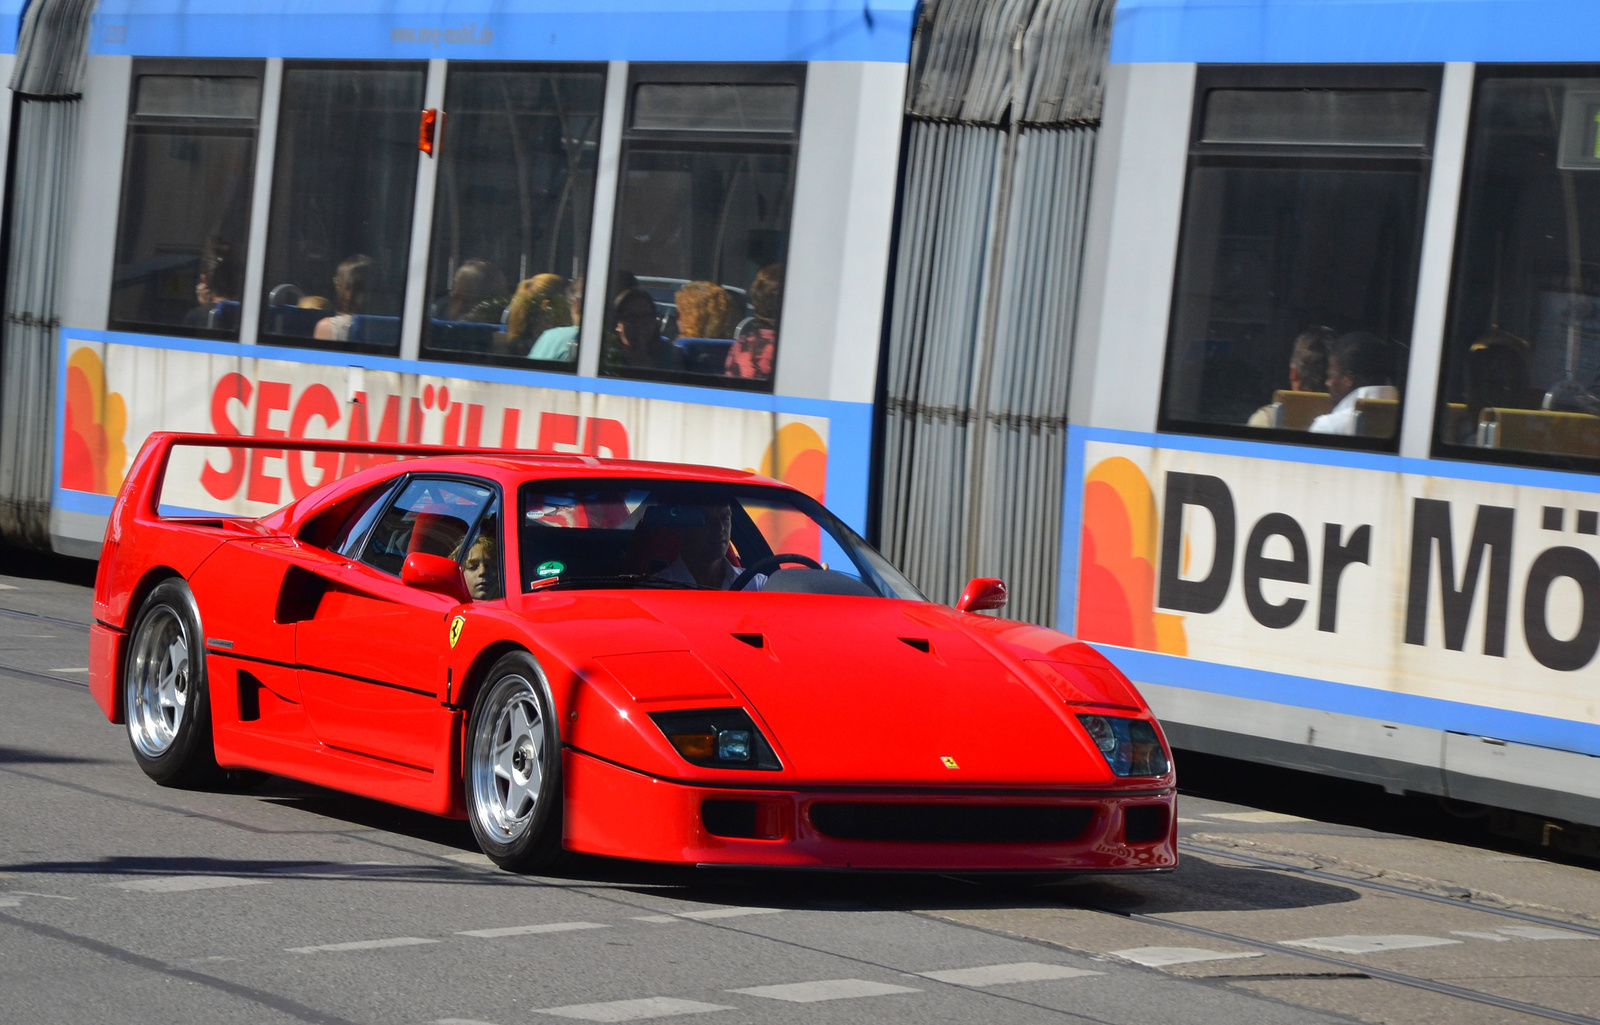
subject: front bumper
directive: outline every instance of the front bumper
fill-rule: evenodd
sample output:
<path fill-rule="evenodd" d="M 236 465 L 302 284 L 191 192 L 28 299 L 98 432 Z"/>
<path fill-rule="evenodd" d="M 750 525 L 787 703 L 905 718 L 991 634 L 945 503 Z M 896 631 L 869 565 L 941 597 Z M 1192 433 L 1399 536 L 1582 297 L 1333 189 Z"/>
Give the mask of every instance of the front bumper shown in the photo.
<path fill-rule="evenodd" d="M 1175 795 L 1172 789 L 1089 794 L 1058 790 L 1022 793 L 720 788 L 713 785 L 689 785 L 654 777 L 569 749 L 565 753 L 565 846 L 571 850 L 632 859 L 713 866 L 931 871 L 1149 871 L 1177 866 Z M 1036 813 L 1049 824 L 1052 837 L 993 842 L 929 837 L 954 820 L 960 825 L 995 817 L 1002 821 Z M 917 824 L 918 809 L 932 809 L 932 826 Z M 887 839 L 898 829 L 921 837 Z M 1061 824 L 1082 822 L 1081 829 L 1062 828 Z M 839 834 L 870 834 L 867 839 Z"/>

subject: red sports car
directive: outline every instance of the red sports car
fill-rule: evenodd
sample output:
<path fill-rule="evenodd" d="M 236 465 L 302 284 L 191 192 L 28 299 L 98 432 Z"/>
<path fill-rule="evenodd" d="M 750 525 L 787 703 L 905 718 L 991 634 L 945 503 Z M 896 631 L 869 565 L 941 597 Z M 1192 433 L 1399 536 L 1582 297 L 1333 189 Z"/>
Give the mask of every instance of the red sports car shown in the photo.
<path fill-rule="evenodd" d="M 390 460 L 327 484 L 261 519 L 163 515 L 161 487 L 174 446 L 218 446 L 216 437 L 159 434 L 144 445 L 113 508 L 97 576 L 90 676 L 93 695 L 110 720 L 126 723 L 138 764 L 161 784 L 197 783 L 222 767 L 261 770 L 468 821 L 485 853 L 505 869 L 535 870 L 566 850 L 689 864 L 927 870 L 1158 870 L 1176 866 L 1173 769 L 1160 727 L 1129 682 L 1093 648 L 1048 629 L 973 614 L 1005 603 L 1000 581 L 975 579 L 955 609 L 933 604 L 846 526 L 805 493 L 746 472 L 622 461 L 369 445 L 357 449 Z M 351 451 L 350 444 L 229 439 L 228 446 Z"/>

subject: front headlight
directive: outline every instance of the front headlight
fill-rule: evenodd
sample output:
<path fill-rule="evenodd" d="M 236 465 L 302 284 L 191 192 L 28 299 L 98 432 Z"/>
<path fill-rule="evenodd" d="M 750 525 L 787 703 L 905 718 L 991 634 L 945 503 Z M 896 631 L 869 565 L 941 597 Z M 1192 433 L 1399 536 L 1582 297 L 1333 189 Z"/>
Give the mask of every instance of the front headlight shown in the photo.
<path fill-rule="evenodd" d="M 782 766 L 774 751 L 743 709 L 724 708 L 673 712 L 651 713 L 650 717 L 681 756 L 690 763 L 707 767 L 765 770 L 780 770 Z"/>
<path fill-rule="evenodd" d="M 1170 761 L 1153 724 L 1146 720 L 1090 714 L 1080 714 L 1076 716 L 1116 776 L 1164 776 L 1170 769 Z"/>

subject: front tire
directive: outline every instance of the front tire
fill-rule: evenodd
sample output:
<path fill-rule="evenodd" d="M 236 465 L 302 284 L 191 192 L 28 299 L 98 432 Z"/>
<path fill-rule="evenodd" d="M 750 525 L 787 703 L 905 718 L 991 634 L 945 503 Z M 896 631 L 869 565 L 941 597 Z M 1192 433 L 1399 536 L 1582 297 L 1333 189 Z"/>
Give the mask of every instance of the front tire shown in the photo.
<path fill-rule="evenodd" d="M 469 822 L 482 851 L 504 870 L 525 873 L 549 867 L 562 857 L 562 816 L 561 743 L 555 713 L 541 672 L 530 655 L 515 651 L 495 662 L 476 698 L 468 730 L 464 783 Z"/>
<path fill-rule="evenodd" d="M 124 675 L 124 710 L 130 742 L 137 763 L 148 776 L 163 786 L 195 786 L 213 781 L 220 776 L 214 751 L 205 654 L 198 610 L 192 592 L 182 580 L 174 578 L 160 582 L 145 599 L 133 624 Z"/>

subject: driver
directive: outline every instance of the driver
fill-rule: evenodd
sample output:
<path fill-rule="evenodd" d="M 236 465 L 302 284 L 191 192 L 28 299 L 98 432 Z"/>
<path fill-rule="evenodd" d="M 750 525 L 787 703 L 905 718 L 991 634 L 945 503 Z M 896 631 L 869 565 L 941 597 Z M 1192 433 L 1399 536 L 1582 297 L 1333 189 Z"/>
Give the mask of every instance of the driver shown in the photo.
<path fill-rule="evenodd" d="M 729 590 L 742 571 L 730 560 L 732 515 L 730 505 L 719 503 L 700 507 L 703 515 L 701 524 L 677 529 L 679 544 L 678 557 L 664 569 L 653 575 L 655 579 L 711 589 Z M 745 590 L 760 590 L 767 579 L 765 575 L 757 575 L 746 585 Z"/>

